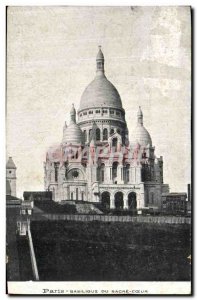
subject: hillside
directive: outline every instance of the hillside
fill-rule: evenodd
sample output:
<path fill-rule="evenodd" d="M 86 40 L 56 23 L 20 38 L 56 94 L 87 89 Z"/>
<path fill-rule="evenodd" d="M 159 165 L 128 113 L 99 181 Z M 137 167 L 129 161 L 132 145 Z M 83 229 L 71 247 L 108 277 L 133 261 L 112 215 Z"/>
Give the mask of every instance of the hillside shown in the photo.
<path fill-rule="evenodd" d="M 63 281 L 70 280 L 74 281 L 77 280 L 124 281 L 175 280 L 190 280 L 191 267 L 187 258 L 191 254 L 190 237 L 190 227 L 186 225 L 137 224 L 125 223 L 80 222 L 48 221 L 41 222 L 33 221 L 31 227 L 37 261 L 39 270 L 40 280 L 59 280 Z"/>

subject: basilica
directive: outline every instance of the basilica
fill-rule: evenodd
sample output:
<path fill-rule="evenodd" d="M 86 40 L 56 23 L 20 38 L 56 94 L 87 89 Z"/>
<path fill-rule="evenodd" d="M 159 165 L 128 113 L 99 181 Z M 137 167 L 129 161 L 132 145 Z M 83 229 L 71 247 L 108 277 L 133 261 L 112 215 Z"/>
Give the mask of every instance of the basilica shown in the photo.
<path fill-rule="evenodd" d="M 129 134 L 125 117 L 125 111 L 122 105 L 121 98 L 116 88 L 107 78 L 105 74 L 104 63 L 104 56 L 100 46 L 96 59 L 96 74 L 94 80 L 87 86 L 82 95 L 77 113 L 73 104 L 71 109 L 69 126 L 65 122 L 62 141 L 58 147 L 50 147 L 46 154 L 46 160 L 44 163 L 44 182 L 46 191 L 52 191 L 53 201 L 81 201 L 95 203 L 100 203 L 105 207 L 109 209 L 128 209 L 161 208 L 162 193 L 169 193 L 169 186 L 163 183 L 163 157 L 155 157 L 155 147 L 153 146 L 151 136 L 144 126 L 143 113 L 141 107 L 136 108 L 136 127 L 133 133 Z"/>

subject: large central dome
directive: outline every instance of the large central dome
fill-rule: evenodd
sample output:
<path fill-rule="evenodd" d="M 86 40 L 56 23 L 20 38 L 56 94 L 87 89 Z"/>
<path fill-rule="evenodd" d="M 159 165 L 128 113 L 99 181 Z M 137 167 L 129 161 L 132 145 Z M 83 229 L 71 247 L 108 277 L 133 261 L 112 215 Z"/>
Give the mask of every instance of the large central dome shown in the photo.
<path fill-rule="evenodd" d="M 104 74 L 102 75 L 104 76 L 96 76 L 96 77 L 87 87 L 83 93 L 81 98 L 80 107 L 79 109 L 82 110 L 87 108 L 98 107 L 109 107 L 118 108 L 122 109 L 122 105 L 119 93 L 112 83 L 108 80 Z"/>
<path fill-rule="evenodd" d="M 102 52 L 100 48 L 96 58 L 97 66 L 97 71 L 95 79 L 89 84 L 83 93 L 81 98 L 79 110 L 96 107 L 109 107 L 113 108 L 122 109 L 122 104 L 120 96 L 117 90 L 114 86 L 106 77 L 104 73 L 104 57 Z"/>

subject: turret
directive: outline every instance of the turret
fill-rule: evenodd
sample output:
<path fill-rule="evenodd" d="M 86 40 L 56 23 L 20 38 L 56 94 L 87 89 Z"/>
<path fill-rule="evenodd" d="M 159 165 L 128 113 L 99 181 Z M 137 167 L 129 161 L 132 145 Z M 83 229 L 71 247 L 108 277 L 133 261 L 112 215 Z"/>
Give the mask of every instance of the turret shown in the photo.
<path fill-rule="evenodd" d="M 72 122 L 76 123 L 76 111 L 73 103 L 72 106 L 70 113 L 71 121 Z"/>
<path fill-rule="evenodd" d="M 9 158 L 6 165 L 6 187 L 9 187 L 9 191 L 5 192 L 11 194 L 11 196 L 17 197 L 16 196 L 16 169 L 17 169 L 15 164 L 12 158 L 13 157 L 9 157 Z"/>

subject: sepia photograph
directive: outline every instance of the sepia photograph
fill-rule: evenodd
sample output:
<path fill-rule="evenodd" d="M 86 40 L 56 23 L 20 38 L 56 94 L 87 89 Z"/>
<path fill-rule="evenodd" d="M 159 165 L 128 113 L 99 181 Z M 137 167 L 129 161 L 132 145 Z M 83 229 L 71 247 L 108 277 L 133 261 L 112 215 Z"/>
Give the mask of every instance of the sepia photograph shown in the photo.
<path fill-rule="evenodd" d="M 192 46 L 192 10 L 190 6 L 6 6 L 6 271 L 7 293 L 11 295 L 27 294 L 60 295 L 191 295 L 192 269 L 192 190 L 191 167 L 191 138 L 192 72 L 191 68 Z"/>

